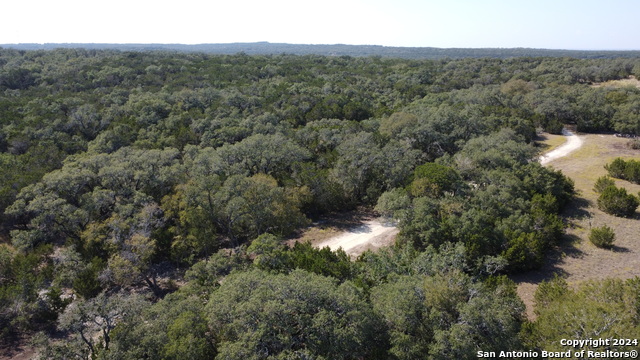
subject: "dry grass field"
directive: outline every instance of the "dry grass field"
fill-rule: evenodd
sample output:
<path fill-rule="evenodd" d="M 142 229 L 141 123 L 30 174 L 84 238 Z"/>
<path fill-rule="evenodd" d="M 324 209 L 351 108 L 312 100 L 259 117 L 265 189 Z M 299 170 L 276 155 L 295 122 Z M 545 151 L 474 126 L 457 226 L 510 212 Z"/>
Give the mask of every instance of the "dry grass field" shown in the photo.
<path fill-rule="evenodd" d="M 583 146 L 565 157 L 550 162 L 547 166 L 560 170 L 574 181 L 577 193 L 574 201 L 565 209 L 563 216 L 568 226 L 564 241 L 550 255 L 542 269 L 512 277 L 518 285 L 518 292 L 527 306 L 527 315 L 533 317 L 533 296 L 539 282 L 550 278 L 556 273 L 566 278 L 569 284 L 574 286 L 584 281 L 602 279 L 609 277 L 626 278 L 640 276 L 640 212 L 632 218 L 620 218 L 609 215 L 599 210 L 596 205 L 597 195 L 592 188 L 597 178 L 607 174 L 603 166 L 617 157 L 640 159 L 640 151 L 627 148 L 628 139 L 618 138 L 611 135 L 582 135 L 584 142 Z M 610 250 L 596 248 L 588 239 L 590 227 L 606 225 L 613 228 L 616 234 L 615 247 Z M 640 186 L 621 180 L 616 180 L 616 185 L 625 188 L 633 194 L 638 194 Z M 553 143 L 557 140 L 550 137 L 549 142 Z"/>
<path fill-rule="evenodd" d="M 596 83 L 591 86 L 594 87 L 617 87 L 615 88 L 632 86 L 640 88 L 640 81 L 636 79 L 633 75 L 628 77 L 630 78 L 618 80 L 613 80 L 601 83 Z"/>

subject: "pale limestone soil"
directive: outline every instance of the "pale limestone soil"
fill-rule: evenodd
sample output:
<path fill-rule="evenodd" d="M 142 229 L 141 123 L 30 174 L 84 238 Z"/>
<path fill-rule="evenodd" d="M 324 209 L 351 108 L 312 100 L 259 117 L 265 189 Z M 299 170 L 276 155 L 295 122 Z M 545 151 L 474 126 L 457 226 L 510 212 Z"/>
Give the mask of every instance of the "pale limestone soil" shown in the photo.
<path fill-rule="evenodd" d="M 583 141 L 581 137 L 568 130 L 563 129 L 562 133 L 566 136 L 567 140 L 564 144 L 549 152 L 545 154 L 540 157 L 540 162 L 543 166 L 552 161 L 565 156 L 581 147 L 583 143 Z"/>
<path fill-rule="evenodd" d="M 371 219 L 363 222 L 334 237 L 316 242 L 314 242 L 314 246 L 321 248 L 327 246 L 333 250 L 341 248 L 348 254 L 352 256 L 357 256 L 370 249 L 373 250 L 386 246 L 391 245 L 399 231 L 393 224 L 387 223 L 378 219 Z"/>

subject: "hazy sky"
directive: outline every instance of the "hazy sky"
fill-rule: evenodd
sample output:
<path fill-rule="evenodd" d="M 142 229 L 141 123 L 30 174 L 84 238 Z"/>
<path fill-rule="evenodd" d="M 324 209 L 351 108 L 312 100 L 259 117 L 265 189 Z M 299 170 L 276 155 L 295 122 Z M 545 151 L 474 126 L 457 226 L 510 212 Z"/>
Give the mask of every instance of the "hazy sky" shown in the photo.
<path fill-rule="evenodd" d="M 86 43 L 183 43 L 188 44 L 268 41 L 304 44 L 370 44 L 390 46 L 468 47 L 519 47 L 565 49 L 640 49 L 640 0 L 359 0 L 331 0 L 315 1 L 293 0 L 180 0 L 121 0 L 99 1 L 75 0 L 20 0 L 5 2 L 2 6 L 3 15 L 0 24 L 0 43 L 49 43 L 53 42 Z"/>

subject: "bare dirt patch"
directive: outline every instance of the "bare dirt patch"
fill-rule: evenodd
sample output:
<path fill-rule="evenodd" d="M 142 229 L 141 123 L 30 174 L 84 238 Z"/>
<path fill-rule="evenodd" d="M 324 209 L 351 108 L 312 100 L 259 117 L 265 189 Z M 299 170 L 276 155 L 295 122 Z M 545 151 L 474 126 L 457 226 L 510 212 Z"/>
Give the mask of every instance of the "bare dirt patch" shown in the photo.
<path fill-rule="evenodd" d="M 613 277 L 625 279 L 640 276 L 640 216 L 637 212 L 634 218 L 620 218 L 609 215 L 597 209 L 596 203 L 598 195 L 592 189 L 597 178 L 607 174 L 603 166 L 617 157 L 640 159 L 640 151 L 630 149 L 625 146 L 627 139 L 617 138 L 612 135 L 594 135 L 582 135 L 583 146 L 566 156 L 552 161 L 549 166 L 562 171 L 566 175 L 574 180 L 577 193 L 575 200 L 570 203 L 562 214 L 568 226 L 564 241 L 553 251 L 541 269 L 511 277 L 518 285 L 518 293 L 527 306 L 527 315 L 533 319 L 533 296 L 538 285 L 541 281 L 549 279 L 555 274 L 565 277 L 570 286 L 575 286 L 587 280 L 596 280 Z M 611 250 L 600 249 L 591 244 L 588 238 L 591 227 L 606 225 L 613 228 L 616 234 L 615 247 Z M 616 179 L 617 186 L 626 188 L 630 193 L 637 194 L 640 190 L 639 185 Z"/>
<path fill-rule="evenodd" d="M 341 248 L 348 254 L 353 257 L 358 256 L 367 250 L 373 250 L 393 244 L 395 238 L 399 231 L 394 225 L 386 221 L 370 210 L 358 209 L 360 210 L 341 214 L 335 214 L 323 218 L 316 222 L 298 237 L 289 241 L 290 244 L 309 241 L 316 247 L 322 248 L 327 246 L 334 250 Z"/>
<path fill-rule="evenodd" d="M 387 223 L 378 219 L 373 219 L 364 222 L 356 227 L 352 228 L 337 236 L 321 241 L 316 242 L 314 245 L 321 248 L 327 246 L 333 250 L 341 248 L 348 254 L 353 256 L 357 256 L 368 250 L 374 250 L 392 244 L 399 230 L 393 224 Z"/>

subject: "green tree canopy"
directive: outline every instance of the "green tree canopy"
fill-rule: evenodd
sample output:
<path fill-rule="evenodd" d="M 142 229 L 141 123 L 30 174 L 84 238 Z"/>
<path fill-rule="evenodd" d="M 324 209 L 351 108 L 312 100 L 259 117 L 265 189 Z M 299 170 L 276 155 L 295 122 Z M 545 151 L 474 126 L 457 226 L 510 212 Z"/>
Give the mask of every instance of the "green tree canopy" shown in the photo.
<path fill-rule="evenodd" d="M 337 359 L 385 358 L 384 346 L 386 342 L 382 325 L 366 303 L 361 292 L 348 281 L 339 286 L 333 279 L 297 270 L 287 275 L 273 275 L 260 271 L 253 271 L 229 275 L 218 291 L 212 294 L 206 310 L 210 327 L 218 336 L 218 357 L 233 359 L 263 359 L 308 356 Z"/>

